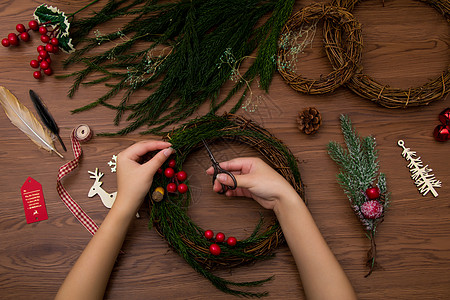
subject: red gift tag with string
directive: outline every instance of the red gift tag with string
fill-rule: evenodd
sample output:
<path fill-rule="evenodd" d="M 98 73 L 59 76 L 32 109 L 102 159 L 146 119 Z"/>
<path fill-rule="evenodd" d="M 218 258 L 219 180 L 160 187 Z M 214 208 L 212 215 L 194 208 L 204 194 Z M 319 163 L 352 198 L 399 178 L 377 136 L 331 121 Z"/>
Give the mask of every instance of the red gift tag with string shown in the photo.
<path fill-rule="evenodd" d="M 48 217 L 41 184 L 29 176 L 22 186 L 21 191 L 24 208 L 26 220 L 28 224 L 40 221 L 47 220 Z"/>

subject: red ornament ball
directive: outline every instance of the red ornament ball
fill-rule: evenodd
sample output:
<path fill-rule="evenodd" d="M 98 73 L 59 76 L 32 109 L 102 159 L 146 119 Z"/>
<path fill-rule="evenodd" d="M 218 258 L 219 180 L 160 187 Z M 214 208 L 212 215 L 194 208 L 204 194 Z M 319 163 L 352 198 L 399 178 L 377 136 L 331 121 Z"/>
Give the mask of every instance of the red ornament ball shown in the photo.
<path fill-rule="evenodd" d="M 381 203 L 375 200 L 369 200 L 371 201 L 364 202 L 361 206 L 361 211 L 365 218 L 370 219 L 375 219 L 380 218 L 383 212 L 383 207 Z"/>
<path fill-rule="evenodd" d="M 170 168 L 166 168 L 164 171 L 164 175 L 168 178 L 172 178 L 175 174 L 175 173 L 174 169 L 173 169 L 169 167 Z"/>
<path fill-rule="evenodd" d="M 8 38 L 4 38 L 3 40 L 2 38 L 2 46 L 7 47 L 11 46 L 10 45 L 10 42 Z"/>
<path fill-rule="evenodd" d="M 176 163 L 175 159 L 171 159 L 170 161 L 169 159 L 168 165 L 170 168 L 174 168 L 176 165 Z"/>
<path fill-rule="evenodd" d="M 450 108 L 445 108 L 439 115 L 439 119 L 442 124 L 449 125 L 450 123 Z"/>
<path fill-rule="evenodd" d="M 237 239 L 234 237 L 229 237 L 226 242 L 228 242 L 226 243 L 230 246 L 235 246 L 237 242 Z"/>
<path fill-rule="evenodd" d="M 217 233 L 216 238 L 215 238 L 217 242 L 223 242 L 225 240 L 225 236 L 222 232 L 218 232 L 220 233 Z"/>
<path fill-rule="evenodd" d="M 20 33 L 22 33 L 26 31 L 26 29 L 24 25 L 22 24 L 17 24 L 16 26 L 16 30 Z"/>
<path fill-rule="evenodd" d="M 36 71 L 34 72 L 33 73 L 33 77 L 36 79 L 40 79 L 42 75 L 40 71 Z"/>
<path fill-rule="evenodd" d="M 214 236 L 214 234 L 212 230 L 206 230 L 204 233 L 205 238 L 208 239 L 212 239 Z"/>
<path fill-rule="evenodd" d="M 171 193 L 175 193 L 177 189 L 177 187 L 175 183 L 169 183 L 166 188 L 167 192 Z"/>
<path fill-rule="evenodd" d="M 36 20 L 32 20 L 30 21 L 29 21 L 28 25 L 30 28 L 31 29 L 35 31 L 37 31 L 39 29 L 39 25 L 37 21 Z"/>
<path fill-rule="evenodd" d="M 179 193 L 183 194 L 187 192 L 188 190 L 188 186 L 186 184 L 182 183 L 180 184 L 179 184 L 177 189 Z"/>
<path fill-rule="evenodd" d="M 370 200 L 374 200 L 379 198 L 380 196 L 380 189 L 377 187 L 371 187 L 366 190 L 365 193 Z"/>
<path fill-rule="evenodd" d="M 437 141 L 442 142 L 446 141 L 450 139 L 450 127 L 442 124 L 441 124 L 437 126 L 434 131 L 433 134 L 434 137 Z"/>
<path fill-rule="evenodd" d="M 209 248 L 209 250 L 211 254 L 216 256 L 220 255 L 221 251 L 221 247 L 220 249 L 219 245 L 215 244 L 211 244 Z"/>
<path fill-rule="evenodd" d="M 181 171 L 177 173 L 176 176 L 179 181 L 183 181 L 187 179 L 187 173 L 185 171 Z"/>

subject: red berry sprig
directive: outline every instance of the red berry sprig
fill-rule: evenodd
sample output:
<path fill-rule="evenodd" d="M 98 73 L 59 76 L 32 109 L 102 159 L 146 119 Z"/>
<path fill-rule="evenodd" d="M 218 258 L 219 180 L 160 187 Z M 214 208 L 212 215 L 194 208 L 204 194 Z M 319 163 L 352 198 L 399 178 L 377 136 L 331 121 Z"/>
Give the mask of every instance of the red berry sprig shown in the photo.
<path fill-rule="evenodd" d="M 212 243 L 209 248 L 210 253 L 215 256 L 220 255 L 221 251 L 221 249 L 219 245 L 219 243 L 223 243 L 225 240 L 225 234 L 221 232 L 218 232 L 214 238 L 214 232 L 211 230 L 206 230 L 204 233 L 204 237 L 209 240 L 211 240 Z M 226 239 L 226 244 L 227 242 L 228 246 L 233 247 L 237 244 L 237 239 L 234 237 L 230 237 Z"/>
<path fill-rule="evenodd" d="M 46 26 L 48 22 L 40 24 L 35 20 L 28 21 L 28 28 L 26 28 L 24 24 L 17 24 L 16 27 L 18 34 L 14 33 L 9 33 L 7 38 L 2 39 L 2 43 L 3 47 L 16 46 L 20 45 L 20 40 L 27 42 L 30 40 L 29 30 L 37 31 L 41 34 L 40 39 L 45 45 L 42 45 L 37 48 L 38 56 L 36 60 L 30 60 L 30 66 L 35 69 L 40 69 L 33 72 L 33 77 L 39 80 L 42 76 L 42 72 L 49 77 L 52 73 L 50 54 L 59 52 L 59 41 L 55 36 L 58 30 L 56 29 L 49 32 Z"/>
<path fill-rule="evenodd" d="M 158 174 L 162 174 L 171 181 L 167 184 L 166 189 L 168 193 L 175 193 L 177 192 L 181 194 L 185 194 L 188 190 L 188 186 L 184 183 L 183 183 L 187 178 L 187 174 L 185 171 L 181 170 L 178 172 L 175 171 L 176 165 L 176 160 L 174 159 L 170 159 L 167 164 L 167 167 L 163 169 L 164 168 L 159 168 L 157 171 Z"/>

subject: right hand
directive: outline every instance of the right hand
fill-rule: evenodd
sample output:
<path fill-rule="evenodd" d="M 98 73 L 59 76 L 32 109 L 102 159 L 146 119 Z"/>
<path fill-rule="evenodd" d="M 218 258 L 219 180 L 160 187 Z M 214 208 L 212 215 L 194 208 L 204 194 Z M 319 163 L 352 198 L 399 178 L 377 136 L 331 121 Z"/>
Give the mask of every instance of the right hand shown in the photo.
<path fill-rule="evenodd" d="M 226 193 L 227 196 L 244 196 L 252 198 L 265 208 L 273 210 L 279 201 L 293 193 L 297 194 L 293 187 L 277 172 L 259 158 L 251 157 L 247 158 L 238 158 L 228 161 L 220 163 L 220 167 L 233 173 L 236 179 L 238 187 L 234 190 L 228 190 Z M 221 190 L 221 183 L 226 185 L 233 186 L 233 180 L 227 175 L 222 173 L 217 175 L 217 179 L 214 183 L 213 190 L 217 192 Z M 210 175 L 214 174 L 214 170 L 211 166 L 206 172 Z"/>

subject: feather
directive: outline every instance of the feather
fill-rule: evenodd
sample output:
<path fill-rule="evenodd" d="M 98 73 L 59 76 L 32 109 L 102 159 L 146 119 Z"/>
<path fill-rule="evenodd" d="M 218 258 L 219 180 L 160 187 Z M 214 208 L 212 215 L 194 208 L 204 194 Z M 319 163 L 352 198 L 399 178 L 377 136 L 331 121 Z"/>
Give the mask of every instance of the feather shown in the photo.
<path fill-rule="evenodd" d="M 2 86 L 0 86 L 0 101 L 4 109 L 6 114 L 14 125 L 22 131 L 36 144 L 40 147 L 50 152 L 54 151 L 59 157 L 64 158 L 54 147 L 52 138 L 50 132 L 42 126 L 42 125 L 32 113 L 22 104 L 18 100 L 9 90 Z"/>
<path fill-rule="evenodd" d="M 36 109 L 41 119 L 44 124 L 58 139 L 60 143 L 64 150 L 65 151 L 67 151 L 66 147 L 63 142 L 59 134 L 59 128 L 57 124 L 45 105 L 40 98 L 34 91 L 30 89 L 29 91 L 30 97 L 33 102 Z"/>

